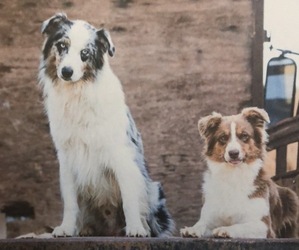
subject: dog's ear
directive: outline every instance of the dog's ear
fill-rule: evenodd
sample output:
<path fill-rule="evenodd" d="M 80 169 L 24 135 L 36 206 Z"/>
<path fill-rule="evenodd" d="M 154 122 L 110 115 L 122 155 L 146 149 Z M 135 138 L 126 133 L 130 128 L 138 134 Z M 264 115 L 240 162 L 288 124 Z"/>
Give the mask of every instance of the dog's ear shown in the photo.
<path fill-rule="evenodd" d="M 112 57 L 113 57 L 115 52 L 115 48 L 109 33 L 108 31 L 104 29 L 101 29 L 97 31 L 97 35 L 100 41 L 105 47 L 108 52 L 108 54 Z"/>
<path fill-rule="evenodd" d="M 207 138 L 211 135 L 215 133 L 219 126 L 222 120 L 222 115 L 218 113 L 214 112 L 212 114 L 202 118 L 198 121 L 198 128 L 199 132 L 202 137 Z"/>
<path fill-rule="evenodd" d="M 55 15 L 43 22 L 41 29 L 42 34 L 50 35 L 51 34 L 59 28 L 60 28 L 60 26 L 68 20 L 67 17 L 68 16 L 64 13 L 58 13 Z"/>
<path fill-rule="evenodd" d="M 270 121 L 268 114 L 264 109 L 262 109 L 255 107 L 252 107 L 248 108 L 244 108 L 241 113 L 252 125 L 257 127 L 264 128 L 265 124 L 265 123 L 269 123 Z"/>

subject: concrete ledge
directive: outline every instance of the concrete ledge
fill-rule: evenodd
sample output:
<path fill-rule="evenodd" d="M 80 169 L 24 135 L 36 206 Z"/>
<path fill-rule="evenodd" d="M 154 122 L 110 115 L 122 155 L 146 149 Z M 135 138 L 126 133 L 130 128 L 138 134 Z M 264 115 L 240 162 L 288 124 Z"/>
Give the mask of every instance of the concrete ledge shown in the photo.
<path fill-rule="evenodd" d="M 299 249 L 299 239 L 227 239 L 206 238 L 198 239 L 185 238 L 183 239 L 178 237 L 158 239 L 156 238 L 132 238 L 110 237 L 75 237 L 73 238 L 38 239 L 10 239 L 0 240 L 0 250 L 7 250 L 63 250 L 112 250 L 121 249 L 125 250 L 132 249 L 136 250 L 151 249 L 165 249 L 188 250 L 196 249 L 211 250 L 219 249 L 224 250 L 228 249 L 231 250 L 239 249 L 254 250 L 260 249 L 267 250 L 278 250 Z"/>

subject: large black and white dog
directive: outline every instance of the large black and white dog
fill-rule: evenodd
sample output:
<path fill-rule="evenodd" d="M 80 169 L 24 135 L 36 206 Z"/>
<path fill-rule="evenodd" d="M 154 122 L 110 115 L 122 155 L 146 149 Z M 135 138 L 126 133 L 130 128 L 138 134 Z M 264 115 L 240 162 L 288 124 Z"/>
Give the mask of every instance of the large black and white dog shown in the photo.
<path fill-rule="evenodd" d="M 53 236 L 96 235 L 117 236 L 121 235 L 134 236 L 164 236 L 171 235 L 174 223 L 165 207 L 165 198 L 159 183 L 153 182 L 148 175 L 144 160 L 142 140 L 126 105 L 120 81 L 111 70 L 108 60 L 108 54 L 113 57 L 115 50 L 109 34 L 106 30 L 102 29 L 97 30 L 87 22 L 79 20 L 69 20 L 65 14 L 57 14 L 44 22 L 42 26 L 42 32 L 45 36 L 43 51 L 39 72 L 39 80 L 43 90 L 45 106 L 49 121 L 51 134 L 56 148 L 60 166 L 60 183 L 64 206 L 63 220 L 61 225 L 55 228 L 53 232 Z"/>

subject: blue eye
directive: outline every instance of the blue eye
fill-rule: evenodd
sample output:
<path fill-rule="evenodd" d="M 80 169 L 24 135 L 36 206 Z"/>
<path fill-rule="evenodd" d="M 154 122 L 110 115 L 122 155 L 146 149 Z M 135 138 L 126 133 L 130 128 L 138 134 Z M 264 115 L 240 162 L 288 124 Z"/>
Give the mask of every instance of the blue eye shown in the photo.
<path fill-rule="evenodd" d="M 61 52 L 67 49 L 67 45 L 66 44 L 62 42 L 58 42 L 56 45 L 57 49 L 58 49 L 59 53 L 63 53 Z"/>
<path fill-rule="evenodd" d="M 90 50 L 88 49 L 83 49 L 81 52 L 81 59 L 83 62 L 87 60 L 88 59 L 90 54 Z"/>

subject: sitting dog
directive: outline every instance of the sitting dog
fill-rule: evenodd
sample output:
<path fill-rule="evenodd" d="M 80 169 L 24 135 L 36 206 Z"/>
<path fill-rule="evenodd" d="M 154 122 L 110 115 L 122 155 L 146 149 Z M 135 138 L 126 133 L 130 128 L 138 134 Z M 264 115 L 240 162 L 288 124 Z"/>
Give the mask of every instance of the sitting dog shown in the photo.
<path fill-rule="evenodd" d="M 264 110 L 256 108 L 244 108 L 240 115 L 226 116 L 216 113 L 200 119 L 198 125 L 200 134 L 205 140 L 205 148 L 204 153 L 206 157 L 208 168 L 204 174 L 203 193 L 204 202 L 199 221 L 192 227 L 187 227 L 180 230 L 182 237 L 202 237 L 206 236 L 240 238 L 257 238 L 296 237 L 297 233 L 296 227 L 298 214 L 298 196 L 288 188 L 277 186 L 272 180 L 267 178 L 263 170 L 264 158 L 266 150 L 267 135 L 265 129 L 265 123 L 270 121 L 268 115 Z"/>
<path fill-rule="evenodd" d="M 166 236 L 171 234 L 173 229 L 173 221 L 165 206 L 165 198 L 160 184 L 151 180 L 148 174 L 144 158 L 142 140 L 126 104 L 122 87 L 120 82 L 109 66 L 108 55 L 113 56 L 115 49 L 109 34 L 104 28 L 98 30 L 85 21 L 77 20 L 73 21 L 68 19 L 66 15 L 59 13 L 43 22 L 42 31 L 45 37 L 39 71 L 39 81 L 43 91 L 45 109 L 49 120 L 50 130 L 57 152 L 60 168 L 60 183 L 64 207 L 62 224 L 54 229 L 53 236 L 93 235 L 112 236 L 126 235 L 131 236 Z"/>

